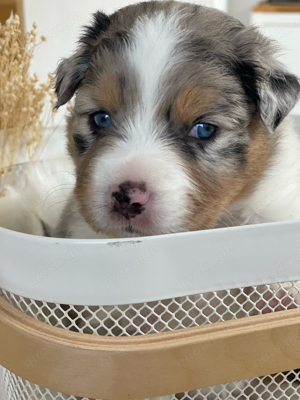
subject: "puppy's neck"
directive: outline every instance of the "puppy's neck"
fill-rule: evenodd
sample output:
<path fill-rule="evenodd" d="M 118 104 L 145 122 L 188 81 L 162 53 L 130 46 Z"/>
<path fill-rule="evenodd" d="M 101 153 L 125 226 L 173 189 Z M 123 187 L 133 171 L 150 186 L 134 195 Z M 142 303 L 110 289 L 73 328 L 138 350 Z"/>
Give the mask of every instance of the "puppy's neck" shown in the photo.
<path fill-rule="evenodd" d="M 227 211 L 227 216 L 223 217 L 218 226 L 226 226 L 251 224 L 295 220 L 300 219 L 300 140 L 293 127 L 290 118 L 287 118 L 276 131 L 277 141 L 272 154 L 263 173 L 258 177 L 257 181 L 250 191 L 242 198 L 236 201 Z"/>

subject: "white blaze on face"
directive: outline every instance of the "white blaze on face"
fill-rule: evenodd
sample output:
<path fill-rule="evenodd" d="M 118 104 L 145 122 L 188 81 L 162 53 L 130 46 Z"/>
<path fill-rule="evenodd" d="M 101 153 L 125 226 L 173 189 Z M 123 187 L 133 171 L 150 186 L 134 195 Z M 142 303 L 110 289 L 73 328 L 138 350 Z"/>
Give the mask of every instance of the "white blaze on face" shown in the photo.
<path fill-rule="evenodd" d="M 132 40 L 125 53 L 126 63 L 131 64 L 136 72 L 139 86 L 143 109 L 148 118 L 152 118 L 158 104 L 157 103 L 160 97 L 161 89 L 161 85 L 174 67 L 178 61 L 182 60 L 182 55 L 176 54 L 176 49 L 184 38 L 183 30 L 179 25 L 182 15 L 176 14 L 167 16 L 163 13 L 159 13 L 152 17 L 144 17 L 139 19 L 136 23 L 131 34 Z"/>
<path fill-rule="evenodd" d="M 118 229 L 120 222 L 113 219 L 109 212 L 112 207 L 109 194 L 111 185 L 119 185 L 126 181 L 139 182 L 145 182 L 148 190 L 151 194 L 150 200 L 142 214 L 134 219 L 132 223 L 143 234 L 155 234 L 168 233 L 186 230 L 185 223 L 188 211 L 187 195 L 192 189 L 192 185 L 183 162 L 178 151 L 163 137 L 163 133 L 166 128 L 165 123 L 159 123 L 155 120 L 157 108 L 159 104 L 162 84 L 174 66 L 183 56 L 177 55 L 175 51 L 183 35 L 178 23 L 181 17 L 176 14 L 167 17 L 161 13 L 150 18 L 144 17 L 138 20 L 131 34 L 131 41 L 124 51 L 123 55 L 126 61 L 134 70 L 139 90 L 138 106 L 132 116 L 122 123 L 120 129 L 126 140 L 116 139 L 112 148 L 108 149 L 95 160 L 93 166 L 93 192 L 95 196 L 92 202 L 93 206 L 93 217 L 99 226 L 105 229 Z M 127 226 L 128 222 L 123 218 L 123 226 Z"/>

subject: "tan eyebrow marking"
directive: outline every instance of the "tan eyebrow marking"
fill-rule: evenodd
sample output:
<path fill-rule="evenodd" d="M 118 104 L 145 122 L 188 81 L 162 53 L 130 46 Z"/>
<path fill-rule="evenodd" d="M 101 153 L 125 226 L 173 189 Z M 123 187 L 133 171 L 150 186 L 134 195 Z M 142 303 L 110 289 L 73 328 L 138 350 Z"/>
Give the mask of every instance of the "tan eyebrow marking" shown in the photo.
<path fill-rule="evenodd" d="M 92 91 L 92 98 L 109 112 L 113 112 L 117 109 L 121 102 L 121 90 L 118 78 L 116 75 L 108 74 L 104 74 L 101 78 L 96 84 Z"/>
<path fill-rule="evenodd" d="M 176 104 L 176 113 L 181 122 L 185 124 L 190 124 L 206 112 L 210 108 L 217 98 L 216 92 L 211 88 L 203 86 L 195 85 L 191 85 L 182 90 L 177 99 Z"/>

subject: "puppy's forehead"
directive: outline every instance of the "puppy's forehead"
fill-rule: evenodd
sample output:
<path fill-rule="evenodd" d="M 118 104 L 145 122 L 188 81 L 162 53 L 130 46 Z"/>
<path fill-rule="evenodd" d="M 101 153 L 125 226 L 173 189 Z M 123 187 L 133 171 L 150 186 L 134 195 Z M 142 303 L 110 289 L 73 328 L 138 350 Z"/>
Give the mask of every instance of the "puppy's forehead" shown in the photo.
<path fill-rule="evenodd" d="M 177 64 L 182 63 L 182 54 L 184 50 L 179 51 L 179 47 L 185 41 L 186 37 L 184 31 L 180 29 L 180 22 L 183 16 L 174 10 L 174 14 L 168 15 L 162 12 L 149 16 L 144 16 L 137 20 L 131 32 L 131 42 L 123 51 L 125 59 L 125 63 L 130 69 L 134 70 L 140 91 L 140 99 L 144 105 L 150 108 L 157 106 L 157 102 L 160 96 L 162 86 L 168 77 L 176 67 Z"/>
<path fill-rule="evenodd" d="M 161 92 L 160 88 L 174 70 L 178 64 L 183 62 L 184 44 L 187 37 L 180 24 L 184 15 L 176 7 L 169 13 L 162 10 L 155 12 L 142 13 L 142 15 L 136 18 L 131 27 L 126 34 L 126 40 L 116 45 L 106 46 L 110 37 L 115 39 L 116 35 L 112 27 L 112 32 L 107 33 L 108 37 L 102 39 L 104 43 L 104 49 L 100 46 L 99 53 L 95 55 L 92 65 L 88 72 L 88 76 L 86 81 L 92 101 L 100 104 L 109 111 L 115 111 L 122 101 L 127 104 L 134 100 L 150 109 L 155 107 Z M 129 21 L 123 21 L 125 26 Z M 123 28 L 120 22 L 119 29 Z"/>
<path fill-rule="evenodd" d="M 189 100 L 189 93 L 193 100 L 205 96 L 207 101 L 202 104 L 208 106 L 217 98 L 216 92 L 234 91 L 234 87 L 239 92 L 241 88 L 233 76 L 229 77 L 227 73 L 223 73 L 221 64 L 226 57 L 230 60 L 234 46 L 230 40 L 226 40 L 226 32 L 230 32 L 232 27 L 240 26 L 239 22 L 217 11 L 200 6 L 166 1 L 161 2 L 149 2 L 127 7 L 112 15 L 110 28 L 99 41 L 99 47 L 95 54 L 87 75 L 88 95 L 95 106 L 99 105 L 113 113 L 121 106 L 127 109 L 143 104 L 143 112 L 153 112 L 180 96 L 176 107 L 183 120 L 183 115 L 195 102 Z M 185 119 L 190 120 L 193 115 L 189 115 Z M 201 108 L 199 100 L 196 105 Z"/>

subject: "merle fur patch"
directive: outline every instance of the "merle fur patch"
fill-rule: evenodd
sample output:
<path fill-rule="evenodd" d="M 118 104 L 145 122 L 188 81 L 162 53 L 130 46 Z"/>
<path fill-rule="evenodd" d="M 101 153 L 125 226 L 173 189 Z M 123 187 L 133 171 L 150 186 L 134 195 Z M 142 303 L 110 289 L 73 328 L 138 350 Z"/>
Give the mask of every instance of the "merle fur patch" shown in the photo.
<path fill-rule="evenodd" d="M 89 45 L 91 40 L 95 41 L 98 39 L 99 35 L 107 31 L 110 25 L 110 18 L 105 14 L 98 11 L 93 16 L 93 20 L 91 25 L 84 27 L 84 33 L 80 39 L 80 42 L 82 42 Z"/>
<path fill-rule="evenodd" d="M 79 155 L 83 155 L 89 148 L 89 145 L 88 140 L 81 135 L 79 134 L 75 134 L 73 137 L 74 143 L 77 151 Z"/>

